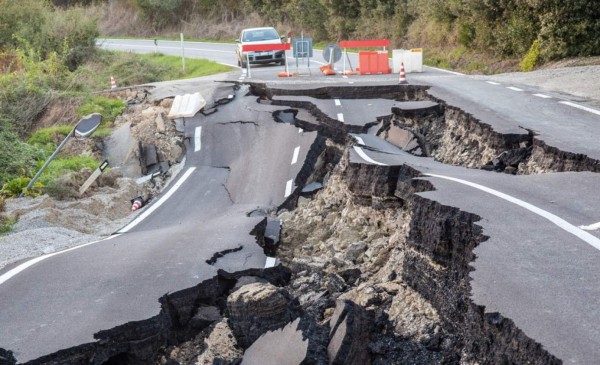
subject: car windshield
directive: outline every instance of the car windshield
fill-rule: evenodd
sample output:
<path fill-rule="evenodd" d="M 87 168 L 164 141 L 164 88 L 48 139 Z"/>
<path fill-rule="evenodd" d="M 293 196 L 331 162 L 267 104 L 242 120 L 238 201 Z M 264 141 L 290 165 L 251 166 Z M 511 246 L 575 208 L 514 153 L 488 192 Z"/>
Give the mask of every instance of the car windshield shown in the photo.
<path fill-rule="evenodd" d="M 242 40 L 244 42 L 250 42 L 270 40 L 274 40 L 279 39 L 279 35 L 277 33 L 274 29 L 262 29 L 258 30 L 245 31 Z"/>

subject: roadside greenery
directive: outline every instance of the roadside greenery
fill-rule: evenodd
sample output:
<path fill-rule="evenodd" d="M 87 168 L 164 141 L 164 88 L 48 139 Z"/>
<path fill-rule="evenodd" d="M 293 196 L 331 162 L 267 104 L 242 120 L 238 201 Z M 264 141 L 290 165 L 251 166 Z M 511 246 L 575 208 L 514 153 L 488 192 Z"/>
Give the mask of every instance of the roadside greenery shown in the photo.
<path fill-rule="evenodd" d="M 102 138 L 110 135 L 114 120 L 128 105 L 122 100 L 100 95 L 99 91 L 110 89 L 110 77 L 114 76 L 118 81 L 119 87 L 180 78 L 197 77 L 232 69 L 209 61 L 186 59 L 186 74 L 181 73 L 181 58 L 161 55 L 148 55 L 142 56 L 125 52 L 112 52 L 96 49 L 95 40 L 98 35 L 97 12 L 81 5 L 101 4 L 102 0 L 54 1 L 59 7 L 54 7 L 50 1 L 30 0 L 17 1 L 9 0 L 0 0 L 0 118 L 0 197 L 13 197 L 19 195 L 34 175 L 73 127 L 73 123 L 79 118 L 97 112 L 103 116 L 103 123 L 91 138 Z M 100 162 L 94 156 L 76 152 L 70 153 L 66 147 L 47 168 L 27 195 L 35 195 L 46 192 L 64 196 L 59 178 L 87 167 L 94 169 Z M 49 108 L 60 108 L 63 104 L 73 108 L 68 120 L 46 121 L 54 126 L 43 128 L 36 124 Z M 12 220 L 2 215 L 1 227 L 9 226 Z"/>

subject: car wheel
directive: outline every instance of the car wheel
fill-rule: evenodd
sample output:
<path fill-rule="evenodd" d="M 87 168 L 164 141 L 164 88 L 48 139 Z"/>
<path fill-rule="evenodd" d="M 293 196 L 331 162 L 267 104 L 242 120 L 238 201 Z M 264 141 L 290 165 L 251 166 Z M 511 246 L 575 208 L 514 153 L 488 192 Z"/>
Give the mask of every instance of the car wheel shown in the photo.
<path fill-rule="evenodd" d="M 281 59 L 283 60 L 279 61 L 279 63 L 281 66 L 285 66 L 286 62 L 286 60 L 285 59 Z"/>

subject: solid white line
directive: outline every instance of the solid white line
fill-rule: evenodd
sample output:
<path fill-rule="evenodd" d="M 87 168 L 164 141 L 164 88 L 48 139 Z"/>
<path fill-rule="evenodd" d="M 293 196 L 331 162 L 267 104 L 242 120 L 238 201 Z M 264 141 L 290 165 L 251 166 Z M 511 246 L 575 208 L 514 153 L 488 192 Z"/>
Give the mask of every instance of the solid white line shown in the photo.
<path fill-rule="evenodd" d="M 560 101 L 559 103 L 563 104 L 576 108 L 592 113 L 598 115 L 600 115 L 600 111 L 587 107 L 581 105 L 566 101 Z"/>
<path fill-rule="evenodd" d="M 293 184 L 293 180 L 288 180 L 286 184 L 285 193 L 284 197 L 286 197 L 286 198 L 290 195 L 291 195 Z"/>
<path fill-rule="evenodd" d="M 355 146 L 353 146 L 354 149 L 361 158 L 366 161 L 372 164 L 384 166 L 387 166 L 387 164 L 381 163 L 376 161 L 372 159 L 363 151 L 361 147 Z"/>
<path fill-rule="evenodd" d="M 584 225 L 578 227 L 580 228 L 587 231 L 597 230 L 600 229 L 600 222 L 594 224 L 586 226 Z"/>
<path fill-rule="evenodd" d="M 344 117 L 343 113 L 338 113 L 337 115 L 337 119 L 342 122 L 344 122 Z"/>
<path fill-rule="evenodd" d="M 464 180 L 441 175 L 429 174 L 424 174 L 424 175 L 448 180 L 460 183 L 488 193 L 507 201 L 520 206 L 546 219 L 567 232 L 579 238 L 593 247 L 600 250 L 600 239 L 567 222 L 561 218 L 553 214 L 526 202 L 496 190 L 474 183 Z"/>
<path fill-rule="evenodd" d="M 201 150 L 201 128 L 200 126 L 195 128 L 195 146 L 194 151 L 197 152 Z"/>
<path fill-rule="evenodd" d="M 295 148 L 293 154 L 291 165 L 294 165 L 298 160 L 299 153 L 300 149 L 300 146 L 299 146 Z"/>
<path fill-rule="evenodd" d="M 364 145 L 365 145 L 364 141 L 361 137 L 354 135 L 353 136 L 353 137 L 359 144 Z"/>
<path fill-rule="evenodd" d="M 553 97 L 547 95 L 538 93 L 539 94 L 533 94 L 534 96 L 542 98 L 549 99 Z"/>
<path fill-rule="evenodd" d="M 500 83 L 491 81 L 485 81 L 488 83 L 492 85 L 500 85 Z"/>
<path fill-rule="evenodd" d="M 523 91 L 522 89 L 515 87 L 514 87 L 510 86 L 512 87 L 508 87 L 506 88 L 514 91 L 519 91 L 517 92 Z"/>
<path fill-rule="evenodd" d="M 268 257 L 268 255 L 266 259 L 265 268 L 267 268 L 274 267 L 276 263 L 277 259 L 274 257 Z"/>
<path fill-rule="evenodd" d="M 142 221 L 151 214 L 169 199 L 178 189 L 189 177 L 193 172 L 196 168 L 191 166 L 185 173 L 166 194 L 161 197 L 157 202 L 151 205 L 148 209 L 144 211 L 130 223 L 117 232 L 120 233 L 124 233 L 130 230 Z"/>
<path fill-rule="evenodd" d="M 457 72 L 443 69 L 435 67 L 429 66 L 425 66 L 423 67 L 429 68 L 440 71 L 456 75 L 462 76 L 465 74 Z"/>
<path fill-rule="evenodd" d="M 104 239 L 96 241 L 91 242 L 67 249 L 49 254 L 44 255 L 30 260 L 10 270 L 4 274 L 0 276 L 0 285 L 16 275 L 37 263 L 54 256 L 58 255 L 78 249 L 100 242 L 106 241 L 119 236 L 119 234 L 115 234 Z"/>
<path fill-rule="evenodd" d="M 341 106 L 341 101 L 338 99 L 334 99 L 334 102 L 336 106 Z"/>

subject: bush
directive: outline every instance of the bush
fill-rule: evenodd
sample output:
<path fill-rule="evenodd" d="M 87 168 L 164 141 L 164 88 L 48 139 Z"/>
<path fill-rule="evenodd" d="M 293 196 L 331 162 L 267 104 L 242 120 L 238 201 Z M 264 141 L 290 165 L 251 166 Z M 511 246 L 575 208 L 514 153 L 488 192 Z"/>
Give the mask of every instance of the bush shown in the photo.
<path fill-rule="evenodd" d="M 75 198 L 79 196 L 78 190 L 69 184 L 65 184 L 62 180 L 57 180 L 49 182 L 43 189 L 44 193 L 48 194 L 49 196 L 54 198 L 58 200 L 64 200 L 71 199 Z"/>
<path fill-rule="evenodd" d="M 83 104 L 79 107 L 78 112 L 79 116 L 82 117 L 92 113 L 101 113 L 103 120 L 103 125 L 105 125 L 113 123 L 117 116 L 121 115 L 127 105 L 122 99 L 111 99 L 100 96 L 90 96 L 84 100 Z"/>
<path fill-rule="evenodd" d="M 53 145 L 53 148 L 56 148 L 60 143 L 71 131 L 74 127 L 67 125 L 57 125 L 52 127 L 41 129 L 33 133 L 28 140 L 28 143 L 34 145 L 46 146 L 49 144 Z"/>
<path fill-rule="evenodd" d="M 34 173 L 37 165 L 36 161 L 40 158 L 42 152 L 40 149 L 23 142 L 14 134 L 9 132 L 0 132 L 0 187 L 16 176 L 29 176 Z"/>
<path fill-rule="evenodd" d="M 4 214 L 0 213 L 0 234 L 4 234 L 10 232 L 12 229 L 14 224 L 17 222 L 17 218 L 13 216 L 8 216 Z"/>
<path fill-rule="evenodd" d="M 540 54 L 540 40 L 535 40 L 531 46 L 529 50 L 523 59 L 520 64 L 520 70 L 524 72 L 528 72 L 533 70 L 536 66 L 538 62 Z"/>
<path fill-rule="evenodd" d="M 25 177 L 18 177 L 9 181 L 3 185 L 0 191 L 0 195 L 11 197 L 18 197 L 22 193 L 28 196 L 36 196 L 41 195 L 43 186 L 43 184 L 36 182 L 30 190 L 25 189 L 31 180 L 32 179 Z"/>

